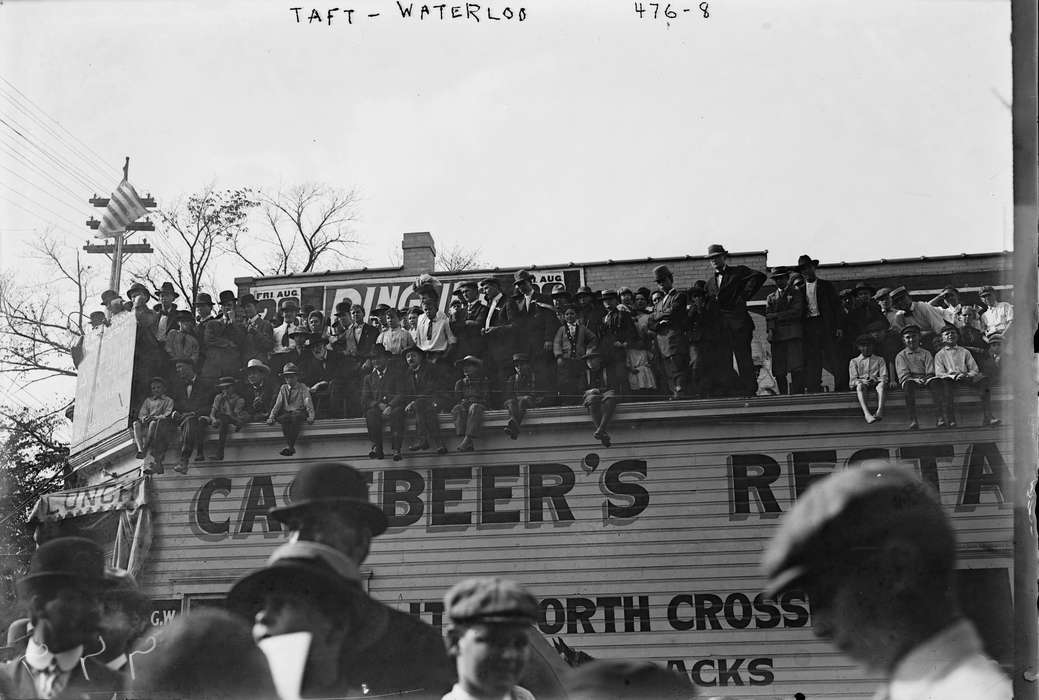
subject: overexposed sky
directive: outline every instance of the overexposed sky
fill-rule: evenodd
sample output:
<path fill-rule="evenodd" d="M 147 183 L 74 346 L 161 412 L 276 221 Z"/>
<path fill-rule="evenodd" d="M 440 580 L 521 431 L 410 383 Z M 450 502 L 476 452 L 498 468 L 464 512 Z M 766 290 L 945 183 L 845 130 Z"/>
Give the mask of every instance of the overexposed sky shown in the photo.
<path fill-rule="evenodd" d="M 386 265 L 403 231 L 430 230 L 441 244 L 480 248 L 487 263 L 504 266 L 700 253 L 714 241 L 734 250 L 770 250 L 770 264 L 792 263 L 802 251 L 828 261 L 999 250 L 1011 248 L 1010 4 L 995 0 L 763 1 L 710 0 L 707 20 L 694 2 L 675 2 L 676 20 L 638 18 L 632 0 L 535 0 L 525 5 L 526 21 L 487 21 L 486 11 L 501 15 L 508 3 L 480 2 L 483 21 L 419 18 L 402 19 L 396 1 L 348 0 L 329 24 L 295 21 L 294 2 L 5 2 L 0 7 L 0 95 L 0 116 L 23 127 L 33 146 L 0 123 L 0 265 L 26 283 L 41 272 L 21 258 L 22 245 L 41 228 L 55 225 L 72 245 L 81 245 L 88 232 L 80 222 L 96 211 L 83 201 L 95 191 L 58 165 L 76 164 L 102 192 L 117 185 L 123 155 L 132 156 L 131 181 L 163 202 L 216 183 L 217 187 L 276 187 L 311 181 L 356 188 L 363 194 L 357 231 L 367 265 Z M 77 138 L 43 120 L 94 163 L 87 167 L 22 111 L 12 85 Z M 225 260 L 219 287 L 246 270 Z"/>

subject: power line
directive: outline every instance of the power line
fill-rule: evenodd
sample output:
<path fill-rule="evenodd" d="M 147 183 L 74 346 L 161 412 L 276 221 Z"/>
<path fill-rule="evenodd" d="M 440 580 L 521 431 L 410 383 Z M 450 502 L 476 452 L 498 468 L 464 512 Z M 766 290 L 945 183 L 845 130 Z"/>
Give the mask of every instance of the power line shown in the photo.
<path fill-rule="evenodd" d="M 54 201 L 80 213 L 81 206 L 71 204 L 64 199 L 60 199 L 56 197 L 49 191 L 22 176 L 16 171 L 1 164 L 0 167 L 12 173 L 23 180 L 27 184 L 37 189 Z M 4 185 L 10 189 L 10 186 Z"/>
<path fill-rule="evenodd" d="M 44 210 L 61 220 L 77 228 L 82 224 L 78 224 L 56 213 L 7 185 L 0 183 L 0 186 L 4 186 Z M 0 196 L 0 198 L 21 209 L 45 221 L 46 220 L 39 216 L 37 212 L 27 208 L 8 198 Z"/>
<path fill-rule="evenodd" d="M 100 167 L 97 162 L 86 157 L 77 149 L 69 143 L 55 130 L 23 105 L 10 93 L 0 87 L 0 95 L 8 99 L 14 107 L 24 114 L 31 120 L 64 145 L 66 149 L 77 157 L 85 164 L 108 176 L 110 175 L 108 169 Z M 44 116 L 50 116 L 43 112 Z"/>
<path fill-rule="evenodd" d="M 60 161 L 52 155 L 45 149 L 27 136 L 18 128 L 6 119 L 0 116 L 0 123 L 5 126 L 42 153 L 46 157 L 56 164 L 58 167 L 67 172 L 89 188 L 102 189 L 98 187 L 96 181 L 92 182 L 90 177 L 84 175 L 76 168 L 68 166 Z"/>
<path fill-rule="evenodd" d="M 58 187 L 64 190 L 73 196 L 78 201 L 85 196 L 81 193 L 77 193 L 69 187 L 56 179 L 37 165 L 20 154 L 9 149 L 3 149 L 6 153 L 19 160 L 30 168 L 34 169 Z"/>

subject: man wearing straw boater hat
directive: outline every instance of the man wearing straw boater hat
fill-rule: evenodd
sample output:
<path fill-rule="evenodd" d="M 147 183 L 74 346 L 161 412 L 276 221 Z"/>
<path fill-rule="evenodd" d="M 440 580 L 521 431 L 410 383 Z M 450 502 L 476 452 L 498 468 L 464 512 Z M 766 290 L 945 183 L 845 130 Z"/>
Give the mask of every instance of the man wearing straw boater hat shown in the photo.
<path fill-rule="evenodd" d="M 99 596 L 105 585 L 103 552 L 92 540 L 75 537 L 62 537 L 43 543 L 33 555 L 28 574 L 17 581 L 18 596 L 29 610 L 31 633 L 24 653 L 0 666 L 0 698 L 38 698 L 62 700 L 85 697 L 110 697 L 122 687 L 122 677 L 86 653 L 84 649 L 99 647 Z"/>

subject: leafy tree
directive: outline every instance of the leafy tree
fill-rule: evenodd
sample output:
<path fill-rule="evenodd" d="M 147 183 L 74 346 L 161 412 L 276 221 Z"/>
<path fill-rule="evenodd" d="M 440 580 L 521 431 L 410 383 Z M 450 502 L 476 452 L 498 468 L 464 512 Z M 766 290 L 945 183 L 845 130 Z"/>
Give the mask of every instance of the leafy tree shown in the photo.
<path fill-rule="evenodd" d="M 0 626 L 0 632 L 23 613 L 17 601 L 15 581 L 27 572 L 30 559 L 35 547 L 28 517 L 35 503 L 42 494 L 66 487 L 69 474 L 67 462 L 69 452 L 68 445 L 59 437 L 64 418 L 60 411 L 22 408 L 14 409 L 0 406 Z"/>

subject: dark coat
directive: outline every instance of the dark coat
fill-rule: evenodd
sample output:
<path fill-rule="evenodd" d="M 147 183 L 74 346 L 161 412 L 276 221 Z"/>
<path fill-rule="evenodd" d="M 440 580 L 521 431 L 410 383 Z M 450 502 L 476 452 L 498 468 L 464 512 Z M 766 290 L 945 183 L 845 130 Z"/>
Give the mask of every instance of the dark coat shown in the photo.
<path fill-rule="evenodd" d="M 245 401 L 246 412 L 250 414 L 254 419 L 265 420 L 273 407 L 279 386 L 269 375 L 263 381 L 259 387 L 254 387 L 246 380 L 240 383 L 237 389 L 238 393 Z"/>
<path fill-rule="evenodd" d="M 766 320 L 769 340 L 774 343 L 803 338 L 803 324 L 805 301 L 803 292 L 795 290 L 793 294 L 789 294 L 783 290 L 777 290 L 766 298 Z"/>
<path fill-rule="evenodd" d="M 663 297 L 655 304 L 648 323 L 648 328 L 656 333 L 659 352 L 662 357 L 666 358 L 688 352 L 688 343 L 685 331 L 688 319 L 686 294 L 673 288 L 670 293 Z"/>
<path fill-rule="evenodd" d="M 110 669 L 93 659 L 87 658 L 82 665 L 78 664 L 71 672 L 68 683 L 61 693 L 54 696 L 56 700 L 96 700 L 100 698 L 109 698 L 115 693 L 123 689 L 124 677 L 119 673 Z M 36 692 L 31 675 L 25 663 L 24 654 L 0 665 L 0 697 L 13 700 L 36 698 Z M 85 664 L 90 681 L 83 676 L 83 666 Z"/>
<path fill-rule="evenodd" d="M 545 342 L 553 342 L 554 336 L 546 337 L 547 329 L 550 325 L 549 317 L 554 315 L 554 311 L 548 303 L 535 294 L 532 298 L 526 309 L 522 308 L 523 299 L 511 300 L 509 306 L 509 324 L 513 341 L 512 345 L 515 352 L 521 352 L 527 354 L 533 360 L 545 354 Z"/>
<path fill-rule="evenodd" d="M 388 368 L 381 377 L 374 369 L 363 377 L 361 403 L 364 409 L 374 408 L 383 403 L 393 406 L 403 406 L 403 398 L 400 393 L 400 387 L 399 374 Z"/>
<path fill-rule="evenodd" d="M 726 267 L 722 277 L 722 281 L 719 287 L 716 274 L 711 274 L 706 281 L 708 298 L 715 302 L 722 316 L 746 316 L 748 312 L 746 302 L 754 296 L 766 280 L 765 274 L 742 265 Z"/>
<path fill-rule="evenodd" d="M 428 363 L 423 363 L 416 373 L 406 367 L 399 379 L 398 393 L 403 395 L 405 402 L 413 401 L 418 398 L 430 398 L 436 401 L 440 392 L 440 380 L 436 369 Z"/>
<path fill-rule="evenodd" d="M 172 383 L 170 389 L 170 396 L 174 399 L 175 410 L 179 413 L 195 412 L 198 416 L 208 415 L 212 406 L 212 402 L 217 391 L 213 383 L 197 375 L 193 384 L 191 396 L 187 397 L 186 386 L 178 377 Z"/>
<path fill-rule="evenodd" d="M 638 332 L 630 313 L 620 308 L 611 311 L 607 310 L 601 325 L 601 334 L 599 342 L 599 350 L 613 361 L 626 361 L 626 348 L 638 346 Z M 621 343 L 624 347 L 617 347 L 615 343 Z"/>
<path fill-rule="evenodd" d="M 487 344 L 488 352 L 498 365 L 507 365 L 511 361 L 512 349 L 512 343 L 510 319 L 510 312 L 514 312 L 514 306 L 503 294 L 492 314 L 488 304 L 485 318 L 489 319 L 489 333 L 483 337 Z"/>
<path fill-rule="evenodd" d="M 831 282 L 817 278 L 816 295 L 821 318 L 829 336 L 835 336 L 837 331 L 843 329 L 845 314 L 837 290 Z M 806 299 L 805 312 L 807 318 L 808 312 L 808 304 Z"/>
<path fill-rule="evenodd" d="M 255 358 L 266 362 L 274 347 L 274 335 L 272 323 L 261 317 L 256 317 L 246 322 L 245 327 L 244 346 L 242 356 L 243 362 Z"/>
<path fill-rule="evenodd" d="M 462 357 L 468 355 L 483 356 L 488 346 L 482 334 L 487 315 L 487 307 L 478 300 L 464 306 L 457 319 L 451 323 L 451 329 L 458 341 L 456 349 L 457 356 Z"/>

